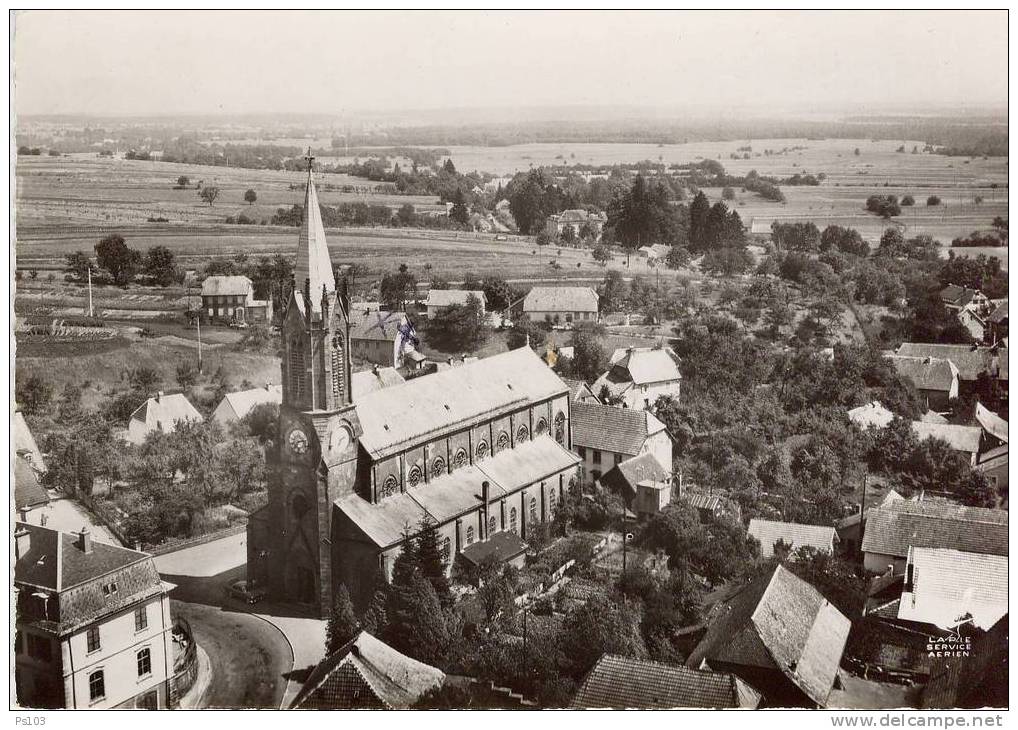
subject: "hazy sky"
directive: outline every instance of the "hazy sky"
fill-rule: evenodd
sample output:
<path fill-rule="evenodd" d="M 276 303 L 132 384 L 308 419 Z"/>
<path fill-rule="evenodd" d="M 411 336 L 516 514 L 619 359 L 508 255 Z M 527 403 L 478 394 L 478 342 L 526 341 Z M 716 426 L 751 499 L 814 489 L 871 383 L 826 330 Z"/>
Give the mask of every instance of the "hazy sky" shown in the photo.
<path fill-rule="evenodd" d="M 1007 104 L 1007 12 L 631 12 L 445 12 L 118 12 L 26 11 L 15 18 L 15 94 L 19 113 L 147 114 L 293 112 L 310 113 L 461 107 L 597 104 L 683 107 L 687 105 L 758 105 L 762 108 L 910 105 Z"/>

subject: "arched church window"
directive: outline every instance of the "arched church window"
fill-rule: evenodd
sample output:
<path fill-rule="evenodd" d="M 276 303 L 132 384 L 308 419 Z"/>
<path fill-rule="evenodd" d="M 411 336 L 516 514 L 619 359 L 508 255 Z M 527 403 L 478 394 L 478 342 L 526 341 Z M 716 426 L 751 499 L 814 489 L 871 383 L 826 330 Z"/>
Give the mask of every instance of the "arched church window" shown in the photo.
<path fill-rule="evenodd" d="M 487 442 L 482 440 L 477 445 L 475 449 L 475 454 L 477 460 L 483 459 L 487 455 L 488 451 L 488 446 Z"/>
<path fill-rule="evenodd" d="M 516 433 L 516 439 L 518 443 L 522 442 L 527 440 L 529 436 L 529 430 L 526 425 L 521 425 L 518 429 Z"/>
<path fill-rule="evenodd" d="M 445 537 L 442 544 L 442 559 L 444 563 L 448 563 L 450 561 L 451 553 L 451 541 L 449 537 Z"/>
<path fill-rule="evenodd" d="M 557 505 L 557 496 L 556 492 L 553 488 L 549 494 L 548 503 L 549 517 L 553 516 Z"/>
<path fill-rule="evenodd" d="M 509 436 L 507 432 L 503 431 L 499 435 L 496 442 L 497 447 L 499 451 L 503 450 L 509 447 Z"/>
<path fill-rule="evenodd" d="M 510 531 L 514 534 L 518 534 L 517 511 L 515 507 L 511 507 L 509 515 Z"/>
<path fill-rule="evenodd" d="M 546 419 L 541 418 L 538 422 L 535 428 L 535 435 L 538 436 L 543 435 L 548 429 L 548 425 Z"/>
<path fill-rule="evenodd" d="M 304 399 L 305 371 L 304 356 L 302 344 L 299 338 L 291 338 L 288 356 L 288 366 L 289 388 L 291 396 L 297 400 Z"/>
<path fill-rule="evenodd" d="M 332 395 L 337 399 L 341 398 L 343 388 L 345 373 L 343 351 L 343 342 L 341 337 L 337 336 L 332 338 L 331 363 Z"/>
<path fill-rule="evenodd" d="M 434 459 L 432 465 L 432 477 L 440 476 L 446 472 L 446 463 L 444 459 L 440 456 Z"/>
<path fill-rule="evenodd" d="M 466 530 L 466 544 L 471 545 L 474 541 L 474 529 L 472 526 L 468 526 Z"/>
<path fill-rule="evenodd" d="M 536 523 L 538 520 L 538 506 L 536 497 L 531 497 L 529 508 L 529 518 L 531 523 Z"/>
<path fill-rule="evenodd" d="M 488 531 L 489 537 L 497 531 L 497 520 L 495 516 L 491 516 L 488 521 Z"/>
<path fill-rule="evenodd" d="M 453 468 L 460 468 L 468 464 L 468 458 L 466 450 L 461 448 L 456 453 L 453 460 Z"/>
<path fill-rule="evenodd" d="M 555 438 L 557 442 L 564 445 L 565 437 L 565 415 L 560 411 L 555 418 Z"/>
<path fill-rule="evenodd" d="M 379 497 L 383 499 L 391 496 L 398 491 L 398 481 L 394 475 L 389 475 L 385 480 L 380 490 Z"/>
<path fill-rule="evenodd" d="M 409 471 L 407 475 L 407 483 L 410 488 L 416 487 L 420 483 L 422 476 L 422 471 L 420 467 L 415 464 Z"/>

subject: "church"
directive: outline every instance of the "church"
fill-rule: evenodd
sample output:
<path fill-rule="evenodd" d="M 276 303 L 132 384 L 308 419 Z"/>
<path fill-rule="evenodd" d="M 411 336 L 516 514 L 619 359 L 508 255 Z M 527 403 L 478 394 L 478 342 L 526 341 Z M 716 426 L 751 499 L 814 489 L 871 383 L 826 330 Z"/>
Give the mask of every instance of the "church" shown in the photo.
<path fill-rule="evenodd" d="M 268 504 L 250 516 L 247 538 L 248 577 L 262 585 L 273 599 L 301 604 L 327 618 L 336 589 L 345 584 L 356 606 L 364 606 L 380 578 L 387 580 L 406 535 L 416 533 L 422 524 L 436 524 L 449 570 L 459 559 L 472 563 L 520 558 L 529 532 L 536 524 L 550 520 L 576 478 L 579 458 L 571 452 L 569 388 L 528 346 L 354 397 L 351 385 L 350 304 L 344 281 L 337 282 L 329 256 L 315 187 L 309 170 L 292 290 L 282 317 L 282 396 L 277 435 L 268 455 L 269 486 Z"/>

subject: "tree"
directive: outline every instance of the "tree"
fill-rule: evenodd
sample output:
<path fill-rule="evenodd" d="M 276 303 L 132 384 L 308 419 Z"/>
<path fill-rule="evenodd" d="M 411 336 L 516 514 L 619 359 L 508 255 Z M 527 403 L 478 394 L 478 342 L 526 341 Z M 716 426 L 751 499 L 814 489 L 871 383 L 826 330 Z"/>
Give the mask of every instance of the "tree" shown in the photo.
<path fill-rule="evenodd" d="M 609 270 L 606 274 L 599 289 L 599 298 L 601 312 L 610 313 L 620 310 L 626 298 L 628 287 L 621 273 L 616 270 Z"/>
<path fill-rule="evenodd" d="M 735 199 L 735 192 L 733 188 L 725 186 L 722 191 L 722 199 L 725 200 L 730 201 Z"/>
<path fill-rule="evenodd" d="M 77 251 L 66 256 L 64 271 L 74 277 L 74 279 L 80 282 L 86 281 L 88 276 L 88 271 L 92 266 L 92 261 L 83 251 Z"/>
<path fill-rule="evenodd" d="M 710 210 L 710 204 L 705 194 L 699 190 L 691 203 L 689 210 L 689 247 L 692 252 L 700 252 L 706 249 L 706 236 L 707 220 Z"/>
<path fill-rule="evenodd" d="M 219 196 L 219 188 L 215 186 L 207 186 L 202 188 L 199 194 L 200 198 L 212 207 L 215 201 Z"/>
<path fill-rule="evenodd" d="M 547 340 L 547 331 L 537 324 L 524 317 L 517 321 L 507 335 L 506 341 L 509 349 L 515 349 L 528 345 L 536 351 L 540 351 L 544 346 Z"/>
<path fill-rule="evenodd" d="M 422 575 L 428 580 L 443 606 L 448 607 L 452 604 L 453 598 L 446 572 L 448 566 L 442 553 L 441 538 L 435 521 L 423 517 L 419 526 L 420 530 L 416 538 L 417 563 Z"/>
<path fill-rule="evenodd" d="M 870 249 L 869 245 L 862 237 L 857 230 L 834 225 L 826 226 L 820 237 L 820 250 L 825 252 L 834 249 L 844 253 L 862 257 L 868 256 Z"/>
<path fill-rule="evenodd" d="M 190 178 L 184 175 L 182 175 L 177 178 L 176 187 L 180 189 L 186 188 L 190 183 Z"/>
<path fill-rule="evenodd" d="M 611 260 L 612 256 L 611 250 L 607 245 L 600 244 L 595 246 L 592 252 L 592 256 L 595 261 L 603 266 L 604 266 Z"/>
<path fill-rule="evenodd" d="M 752 267 L 754 260 L 752 254 L 744 248 L 731 246 L 708 251 L 701 262 L 701 268 L 705 271 L 715 275 L 728 277 L 745 273 Z"/>
<path fill-rule="evenodd" d="M 453 205 L 449 212 L 449 218 L 454 221 L 462 225 L 467 225 L 470 219 L 470 215 L 462 189 L 456 188 L 452 198 Z"/>
<path fill-rule="evenodd" d="M 941 203 L 941 198 L 936 195 L 932 195 L 927 198 L 926 204 L 930 207 L 935 206 L 939 206 Z"/>
<path fill-rule="evenodd" d="M 477 295 L 469 294 L 464 305 L 454 305 L 444 308 L 429 323 L 429 341 L 450 350 L 474 350 L 482 344 L 488 335 L 488 329 L 483 306 Z"/>
<path fill-rule="evenodd" d="M 387 620 L 382 639 L 398 651 L 427 664 L 436 665 L 444 663 L 445 655 L 450 639 L 441 603 L 431 584 L 420 572 L 418 568 L 411 566 L 408 570 L 397 572 L 394 567 L 393 579 L 386 607 Z"/>
<path fill-rule="evenodd" d="M 153 283 L 164 287 L 174 282 L 177 277 L 177 270 L 173 253 L 166 246 L 155 246 L 148 249 L 144 260 L 143 273 L 151 278 Z"/>
<path fill-rule="evenodd" d="M 518 292 L 504 279 L 498 276 L 490 275 L 483 279 L 481 283 L 480 288 L 484 293 L 488 309 L 494 311 L 500 311 L 508 309 L 511 303 L 515 301 L 518 297 Z"/>
<path fill-rule="evenodd" d="M 455 175 L 457 171 L 453 162 L 451 158 L 447 158 L 443 165 L 443 170 L 451 175 Z"/>
<path fill-rule="evenodd" d="M 571 341 L 574 351 L 573 359 L 569 362 L 568 369 L 576 377 L 589 382 L 593 381 L 608 369 L 609 361 L 608 353 L 602 341 L 603 328 L 583 323 L 574 328 Z"/>
<path fill-rule="evenodd" d="M 95 248 L 98 265 L 109 272 L 115 284 L 121 286 L 128 284 L 133 280 L 142 263 L 142 256 L 140 252 L 128 247 L 123 237 L 117 234 L 102 238 Z"/>
<path fill-rule="evenodd" d="M 176 370 L 176 381 L 180 387 L 186 389 L 191 387 L 196 383 L 198 374 L 196 369 L 190 361 L 184 361 L 177 365 Z"/>
<path fill-rule="evenodd" d="M 328 657 L 357 636 L 360 628 L 346 585 L 341 583 L 335 595 L 333 606 L 326 627 L 326 642 L 325 653 Z"/>
<path fill-rule="evenodd" d="M 666 264 L 669 269 L 679 269 L 688 266 L 691 259 L 690 251 L 686 246 L 674 245 L 669 250 L 666 259 Z"/>
<path fill-rule="evenodd" d="M 388 310 L 403 310 L 407 301 L 416 297 L 417 280 L 409 270 L 406 264 L 400 264 L 398 271 L 394 273 L 388 272 L 384 274 L 379 286 L 379 294 L 381 302 Z"/>
<path fill-rule="evenodd" d="M 53 391 L 52 383 L 38 375 L 32 375 L 16 383 L 16 400 L 25 414 L 32 415 L 39 413 L 48 405 L 52 397 Z"/>
<path fill-rule="evenodd" d="M 900 206 L 904 207 L 915 206 L 915 200 L 912 195 L 905 195 L 901 200 Z"/>
<path fill-rule="evenodd" d="M 563 628 L 563 649 L 571 664 L 573 677 L 580 678 L 606 653 L 636 658 L 646 658 L 647 652 L 640 630 L 640 619 L 638 611 L 632 607 L 621 605 L 602 595 L 595 594 L 583 605 L 575 609 L 567 615 Z"/>
<path fill-rule="evenodd" d="M 253 205 L 253 204 L 257 199 L 257 195 L 256 191 L 252 189 L 248 189 L 244 195 L 244 199 L 249 205 Z"/>

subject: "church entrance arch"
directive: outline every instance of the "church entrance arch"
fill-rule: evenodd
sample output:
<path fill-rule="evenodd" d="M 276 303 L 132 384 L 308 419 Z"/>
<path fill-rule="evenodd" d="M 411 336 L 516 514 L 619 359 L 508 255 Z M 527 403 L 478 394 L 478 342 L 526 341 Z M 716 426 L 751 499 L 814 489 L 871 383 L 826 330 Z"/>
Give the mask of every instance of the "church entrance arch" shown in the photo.
<path fill-rule="evenodd" d="M 305 550 L 293 550 L 288 557 L 286 576 L 286 587 L 288 596 L 297 603 L 310 604 L 317 602 L 316 578 L 314 570 L 309 557 Z"/>

